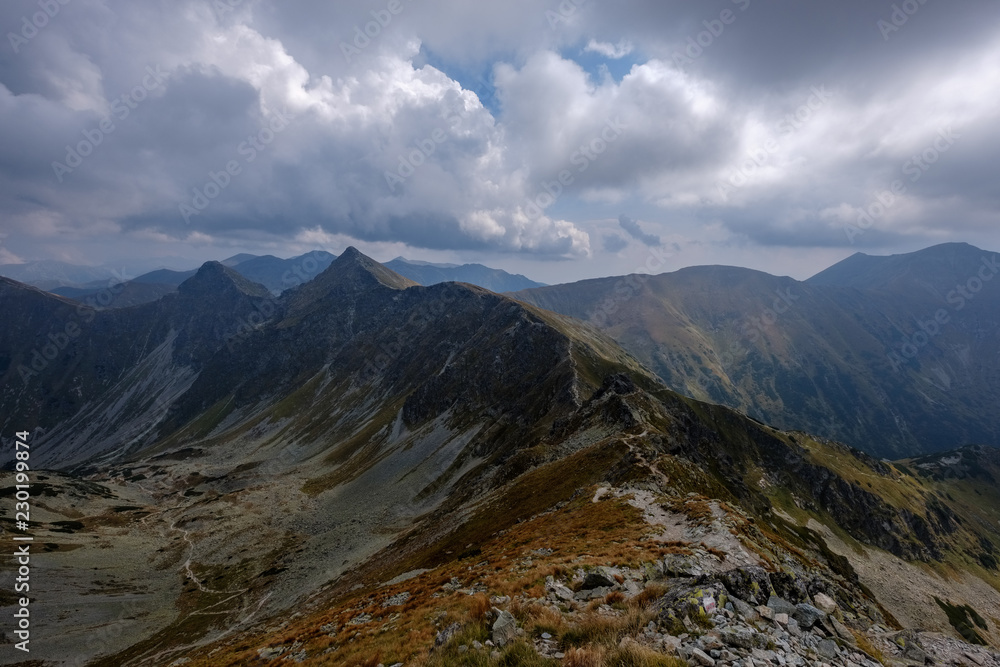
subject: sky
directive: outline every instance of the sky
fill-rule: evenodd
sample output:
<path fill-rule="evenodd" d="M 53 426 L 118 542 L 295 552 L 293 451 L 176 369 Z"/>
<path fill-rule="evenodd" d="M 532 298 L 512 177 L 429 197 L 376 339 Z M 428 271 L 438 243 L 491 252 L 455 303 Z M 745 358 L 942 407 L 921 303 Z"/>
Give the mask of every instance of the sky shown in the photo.
<path fill-rule="evenodd" d="M 337 254 L 350 244 L 377 259 L 407 258 L 445 262 L 479 262 L 552 283 L 641 271 L 659 273 L 697 264 L 732 264 L 803 279 L 857 251 L 889 255 L 956 240 L 998 250 L 1000 122 L 1000 3 L 983 0 L 717 0 L 703 1 L 511 0 L 489 3 L 448 0 L 375 0 L 369 3 L 298 0 L 4 0 L 0 16 L 0 264 L 49 259 L 85 264 L 139 262 L 181 268 L 243 252 L 289 256 L 321 248 Z"/>

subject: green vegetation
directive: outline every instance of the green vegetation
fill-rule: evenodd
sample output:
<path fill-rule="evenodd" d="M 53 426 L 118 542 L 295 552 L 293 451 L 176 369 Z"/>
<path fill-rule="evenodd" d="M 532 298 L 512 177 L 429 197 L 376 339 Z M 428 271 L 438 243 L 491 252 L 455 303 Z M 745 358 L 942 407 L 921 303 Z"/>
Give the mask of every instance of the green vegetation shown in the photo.
<path fill-rule="evenodd" d="M 975 629 L 977 627 L 983 630 L 989 629 L 986 622 L 975 610 L 968 605 L 953 605 L 935 596 L 934 600 L 947 616 L 950 623 L 963 638 L 970 643 L 984 645 L 988 644 Z"/>

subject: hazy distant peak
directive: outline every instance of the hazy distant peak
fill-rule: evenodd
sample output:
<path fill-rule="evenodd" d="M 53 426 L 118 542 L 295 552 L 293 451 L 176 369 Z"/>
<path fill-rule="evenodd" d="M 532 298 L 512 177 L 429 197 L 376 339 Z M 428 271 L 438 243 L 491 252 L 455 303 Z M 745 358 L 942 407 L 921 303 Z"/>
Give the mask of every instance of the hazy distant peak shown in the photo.
<path fill-rule="evenodd" d="M 809 284 L 870 289 L 910 289 L 917 283 L 945 291 L 953 287 L 956 283 L 976 274 L 984 258 L 996 255 L 967 243 L 952 242 L 940 244 L 909 253 L 880 256 L 858 252 L 808 279 Z"/>
<path fill-rule="evenodd" d="M 437 263 L 419 260 L 408 259 L 402 256 L 398 256 L 389 262 L 399 262 L 417 266 L 422 266 L 446 269 L 460 268 L 462 265 L 451 263 Z"/>
<path fill-rule="evenodd" d="M 234 270 L 217 261 L 209 261 L 202 265 L 194 275 L 183 282 L 178 288 L 179 293 L 186 296 L 194 296 L 202 294 L 217 294 L 234 290 L 245 295 L 260 298 L 266 298 L 271 295 L 264 286 L 249 280 Z"/>

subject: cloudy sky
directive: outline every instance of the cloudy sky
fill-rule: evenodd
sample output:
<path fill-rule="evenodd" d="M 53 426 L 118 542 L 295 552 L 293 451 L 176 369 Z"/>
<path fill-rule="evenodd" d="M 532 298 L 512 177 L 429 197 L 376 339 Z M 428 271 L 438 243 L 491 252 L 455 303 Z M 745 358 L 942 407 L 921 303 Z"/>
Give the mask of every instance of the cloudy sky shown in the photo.
<path fill-rule="evenodd" d="M 1000 3 L 986 0 L 718 0 L 705 1 L 509 0 L 489 3 L 448 0 L 319 1 L 315 0 L 4 0 L 0 16 L 0 263 L 47 259 L 96 264 L 148 257 L 168 266 L 247 252 L 288 256 L 321 247 L 335 253 L 352 244 L 383 261 L 398 255 L 434 261 L 480 261 L 551 283 L 652 268 L 662 272 L 694 264 L 735 264 L 803 278 L 858 250 L 876 254 L 908 251 L 945 241 L 965 241 L 998 250 L 1000 124 Z"/>

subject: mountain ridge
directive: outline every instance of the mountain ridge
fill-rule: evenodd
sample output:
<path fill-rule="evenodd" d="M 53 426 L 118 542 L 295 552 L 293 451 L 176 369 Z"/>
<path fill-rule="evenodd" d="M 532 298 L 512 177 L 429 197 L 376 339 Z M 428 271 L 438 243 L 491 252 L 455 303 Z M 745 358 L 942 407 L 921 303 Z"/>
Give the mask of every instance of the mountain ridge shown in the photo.
<path fill-rule="evenodd" d="M 790 429 L 806 430 L 868 449 L 892 458 L 957 444 L 1000 444 L 1000 431 L 986 416 L 989 402 L 1000 398 L 991 345 L 998 344 L 995 326 L 1000 296 L 988 281 L 977 283 L 981 290 L 955 302 L 958 293 L 925 289 L 926 272 L 909 271 L 922 282 L 898 283 L 894 290 L 815 284 L 735 267 L 689 267 L 672 273 L 592 280 L 514 293 L 515 298 L 590 322 L 605 331 L 673 388 L 697 398 L 730 405 L 758 419 Z M 969 266 L 958 272 L 975 277 L 993 253 L 976 249 L 963 251 Z M 949 276 L 936 282 L 954 288 Z M 922 259 L 906 256 L 908 264 Z"/>

